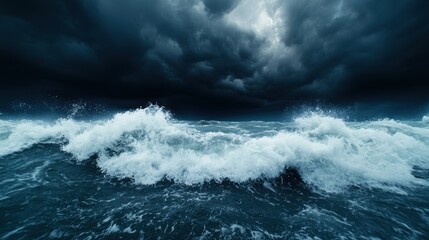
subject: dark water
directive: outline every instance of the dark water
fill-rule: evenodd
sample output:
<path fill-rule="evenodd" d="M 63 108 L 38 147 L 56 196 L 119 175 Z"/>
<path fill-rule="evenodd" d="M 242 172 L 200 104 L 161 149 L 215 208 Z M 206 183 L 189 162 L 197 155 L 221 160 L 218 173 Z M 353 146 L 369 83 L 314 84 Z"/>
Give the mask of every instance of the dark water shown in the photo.
<path fill-rule="evenodd" d="M 170 118 L 166 112 L 153 107 L 120 114 L 111 119 L 94 121 L 79 121 L 64 119 L 53 122 L 45 121 L 0 121 L 0 239 L 7 239 L 284 239 L 429 239 L 429 128 L 426 122 L 400 122 L 391 120 L 357 123 L 347 123 L 337 118 L 315 115 L 299 118 L 293 122 L 181 122 Z"/>

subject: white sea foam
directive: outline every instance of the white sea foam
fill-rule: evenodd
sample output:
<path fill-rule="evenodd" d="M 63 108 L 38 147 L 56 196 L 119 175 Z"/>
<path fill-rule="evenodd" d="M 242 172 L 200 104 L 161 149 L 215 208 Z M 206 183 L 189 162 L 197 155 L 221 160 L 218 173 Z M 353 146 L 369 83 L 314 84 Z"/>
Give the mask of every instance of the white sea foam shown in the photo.
<path fill-rule="evenodd" d="M 422 118 L 422 122 L 425 123 L 429 123 L 429 116 L 423 116 Z"/>
<path fill-rule="evenodd" d="M 325 191 L 339 191 L 350 185 L 356 185 L 386 188 L 427 184 L 424 180 L 416 178 L 412 173 L 414 165 L 423 168 L 429 167 L 428 129 L 415 127 L 391 120 L 351 124 L 337 118 L 315 114 L 305 117 L 298 118 L 290 125 L 294 130 L 282 130 L 257 137 L 239 131 L 234 133 L 198 131 L 190 125 L 172 119 L 169 113 L 158 107 L 153 106 L 146 108 L 117 114 L 110 120 L 91 122 L 79 122 L 72 120 L 60 120 L 52 124 L 28 121 L 11 126 L 11 134 L 4 140 L 0 140 L 0 157 L 44 141 L 58 141 L 63 143 L 63 150 L 72 154 L 79 160 L 84 160 L 95 154 L 98 155 L 97 164 L 104 173 L 119 178 L 131 178 L 141 184 L 153 184 L 165 178 L 173 180 L 178 183 L 193 184 L 211 180 L 221 180 L 227 178 L 236 182 L 241 182 L 262 177 L 272 178 L 277 176 L 287 167 L 294 167 L 298 169 L 304 181 L 310 185 Z"/>
<path fill-rule="evenodd" d="M 9 128 L 11 131 L 4 130 L 3 133 L 9 135 L 0 140 L 0 157 L 11 153 L 20 151 L 33 145 L 39 143 L 58 140 L 61 138 L 70 138 L 75 135 L 84 127 L 85 123 L 80 123 L 70 119 L 60 119 L 53 124 L 40 121 L 32 121 L 28 120 L 19 122 L 10 122 L 4 121 L 0 122 L 2 128 Z"/>

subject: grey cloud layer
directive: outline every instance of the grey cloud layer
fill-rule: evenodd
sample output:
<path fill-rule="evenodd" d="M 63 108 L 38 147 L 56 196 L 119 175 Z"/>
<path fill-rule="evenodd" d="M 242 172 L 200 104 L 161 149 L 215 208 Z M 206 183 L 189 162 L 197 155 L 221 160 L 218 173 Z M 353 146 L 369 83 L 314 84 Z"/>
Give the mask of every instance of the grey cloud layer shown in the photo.
<path fill-rule="evenodd" d="M 352 0 L 348 1 L 272 0 L 259 1 L 253 0 L 194 0 L 172 1 L 167 0 L 127 1 L 100 0 L 96 1 L 5 1 L 0 2 L 0 30 L 3 36 L 0 40 L 0 57 L 5 101 L 29 89 L 33 92 L 54 94 L 67 98 L 101 98 L 125 101 L 157 101 L 172 106 L 187 105 L 194 103 L 202 108 L 220 108 L 226 104 L 231 108 L 262 108 L 302 99 L 320 98 L 335 102 L 358 102 L 408 99 L 413 104 L 427 104 L 429 88 L 427 64 L 429 33 L 428 19 L 429 3 L 425 1 Z"/>

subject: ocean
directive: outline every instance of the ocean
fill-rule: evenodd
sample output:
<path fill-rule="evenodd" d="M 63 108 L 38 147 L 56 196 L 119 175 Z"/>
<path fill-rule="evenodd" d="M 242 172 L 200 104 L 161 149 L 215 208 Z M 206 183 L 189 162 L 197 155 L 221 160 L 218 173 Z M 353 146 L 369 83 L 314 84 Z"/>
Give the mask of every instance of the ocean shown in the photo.
<path fill-rule="evenodd" d="M 401 121 L 390 119 L 356 122 L 346 121 L 338 117 L 317 113 L 304 114 L 289 121 L 185 121 L 176 119 L 167 111 L 155 105 L 96 119 L 77 120 L 72 117 L 49 120 L 0 118 L 0 212 L 0 239 L 429 239 L 429 117 L 423 117 L 421 121 Z"/>

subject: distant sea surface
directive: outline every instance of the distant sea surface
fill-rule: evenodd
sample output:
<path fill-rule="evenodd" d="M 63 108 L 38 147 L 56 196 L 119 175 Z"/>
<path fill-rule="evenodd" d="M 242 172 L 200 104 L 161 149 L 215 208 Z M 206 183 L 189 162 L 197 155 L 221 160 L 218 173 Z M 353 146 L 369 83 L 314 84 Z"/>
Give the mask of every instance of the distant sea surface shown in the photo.
<path fill-rule="evenodd" d="M 75 120 L 71 118 L 44 121 L 31 119 L 0 120 L 0 239 L 429 239 L 429 118 L 425 117 L 420 121 L 398 121 L 389 119 L 360 122 L 348 122 L 338 118 L 315 113 L 310 113 L 286 122 L 270 122 L 182 121 L 174 119 L 168 112 L 156 106 L 119 113 L 101 120 Z"/>

